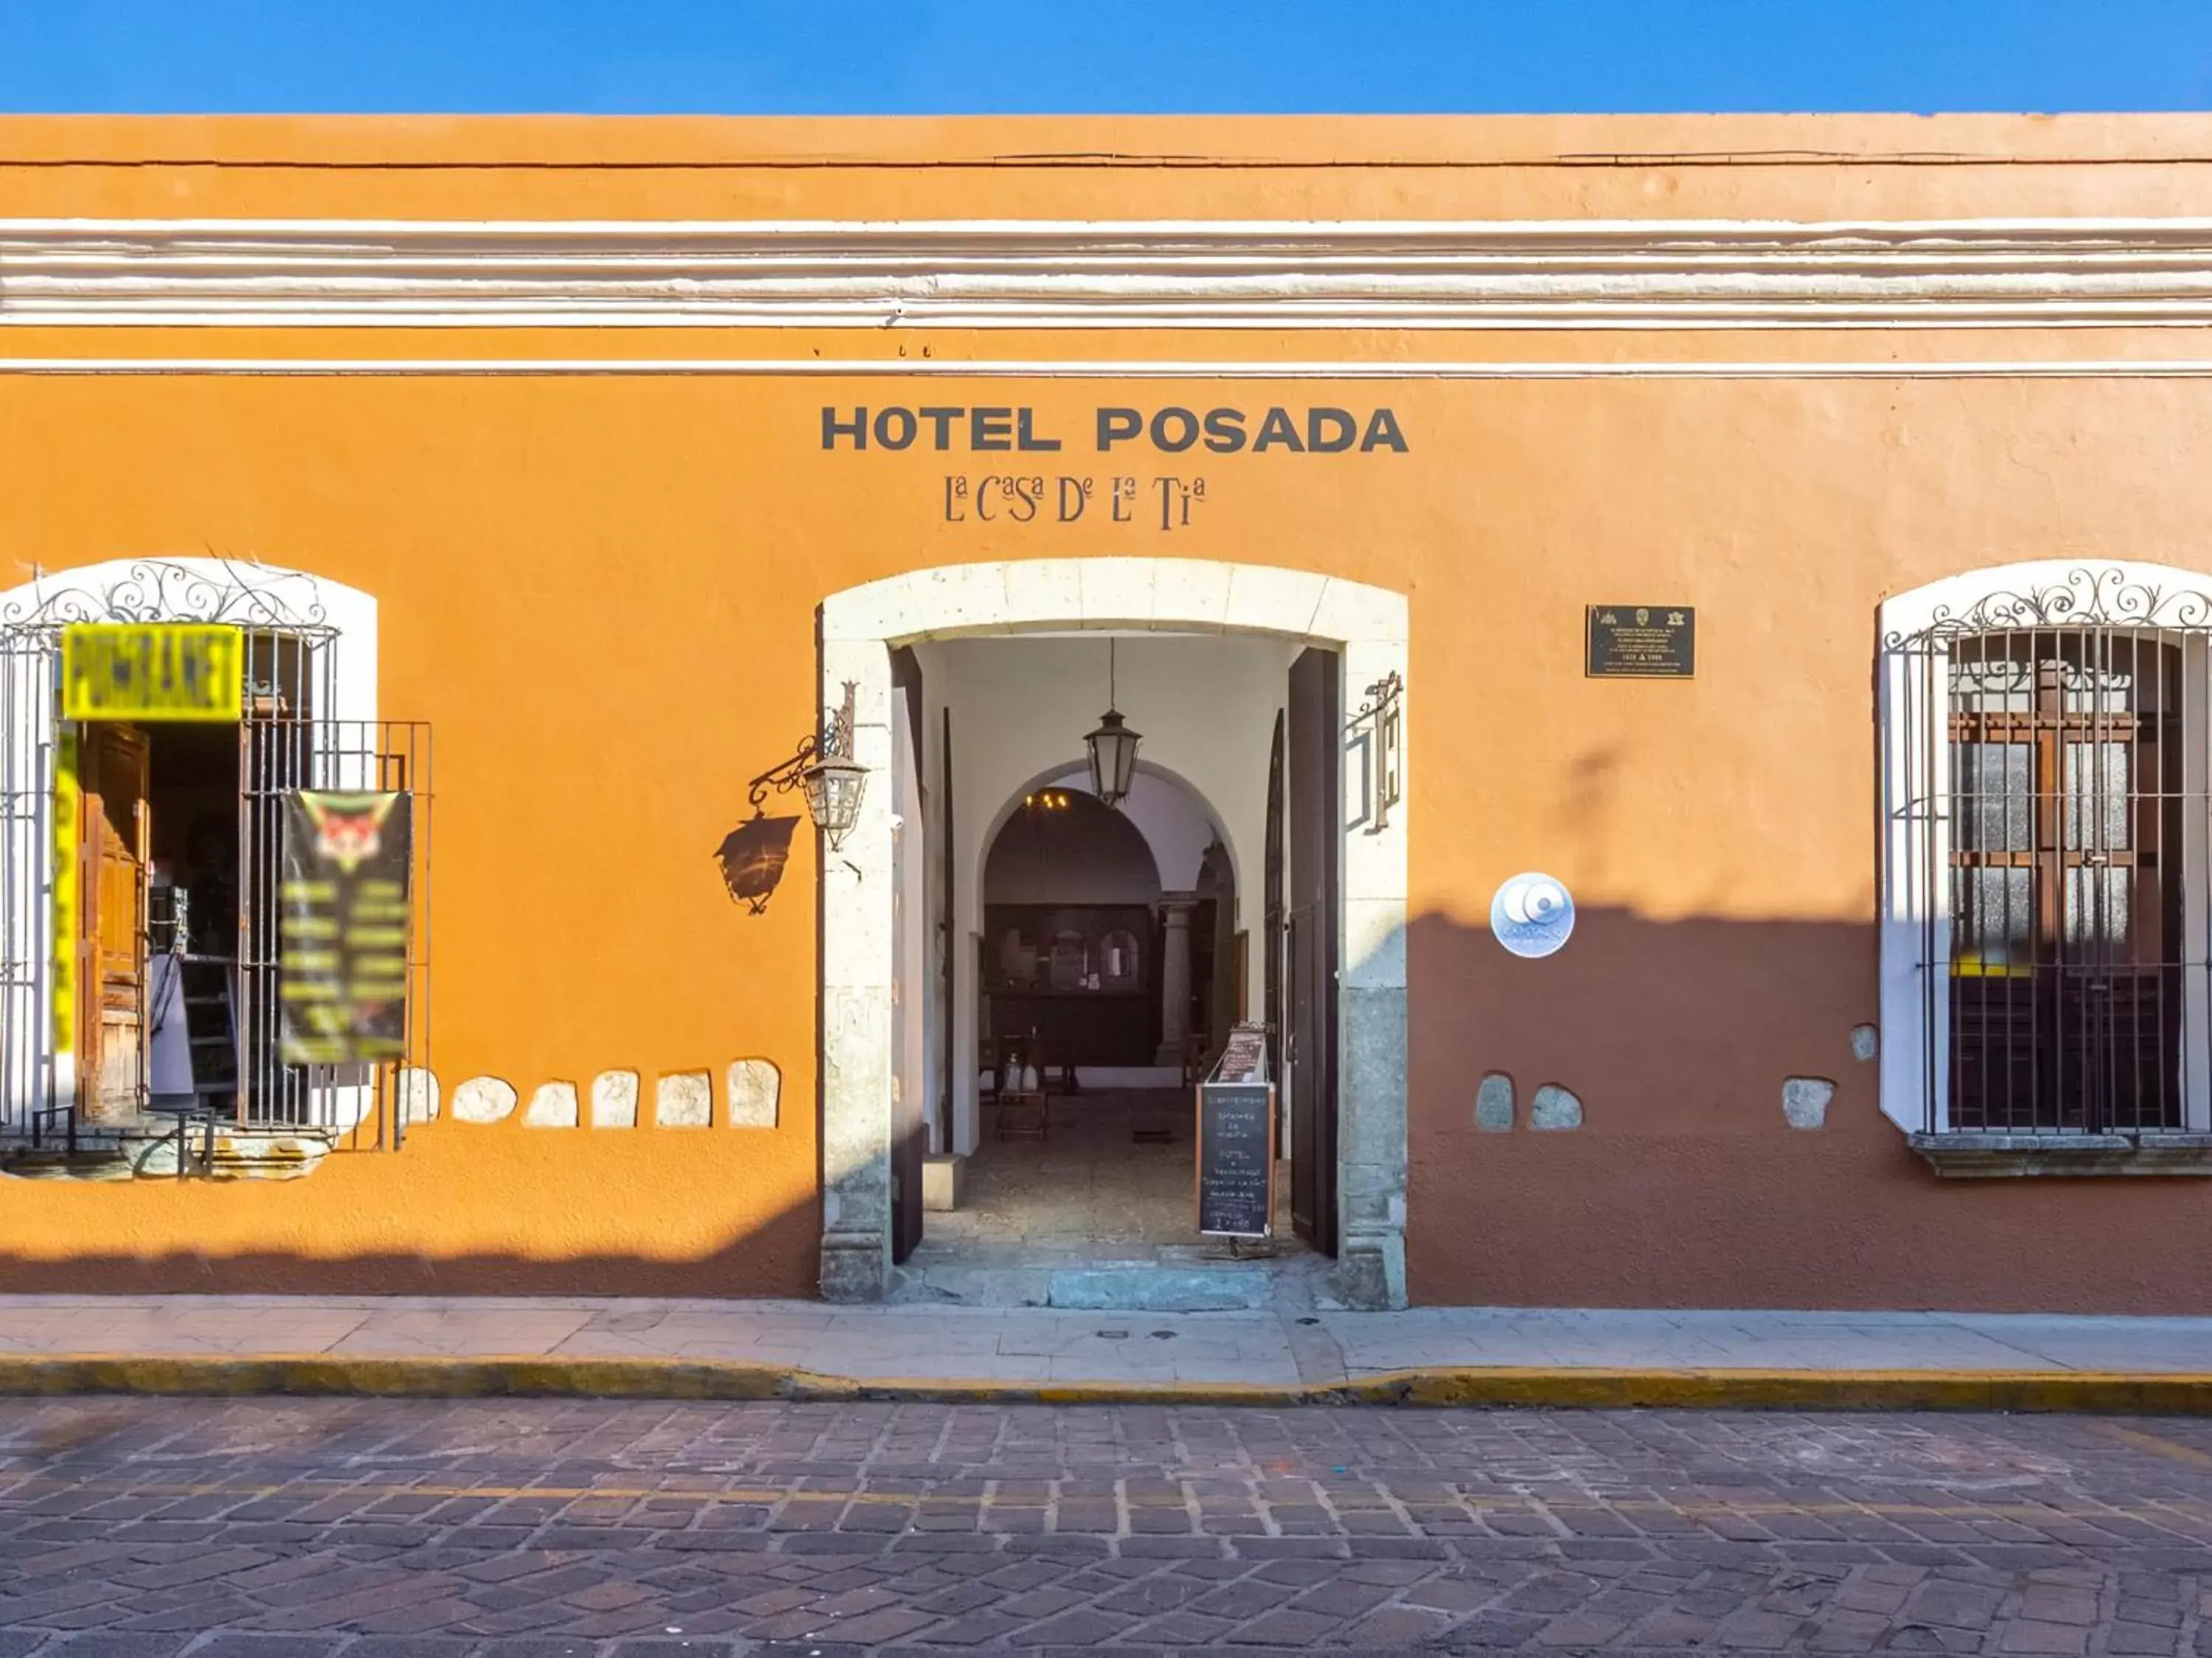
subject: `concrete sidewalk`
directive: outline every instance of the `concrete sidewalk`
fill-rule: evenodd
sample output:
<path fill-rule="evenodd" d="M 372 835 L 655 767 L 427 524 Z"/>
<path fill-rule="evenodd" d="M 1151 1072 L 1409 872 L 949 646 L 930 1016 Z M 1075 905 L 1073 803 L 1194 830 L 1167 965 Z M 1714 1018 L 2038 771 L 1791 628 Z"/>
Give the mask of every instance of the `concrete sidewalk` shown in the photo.
<path fill-rule="evenodd" d="M 916 1306 L 835 1307 L 809 1302 L 573 1298 L 0 1296 L 0 1392 L 321 1393 L 714 1397 L 840 1397 L 1474 1404 L 1869 1405 L 2212 1411 L 2212 1319 L 1933 1314 L 1424 1308 L 1385 1314 L 1302 1310 L 1167 1314 Z"/>

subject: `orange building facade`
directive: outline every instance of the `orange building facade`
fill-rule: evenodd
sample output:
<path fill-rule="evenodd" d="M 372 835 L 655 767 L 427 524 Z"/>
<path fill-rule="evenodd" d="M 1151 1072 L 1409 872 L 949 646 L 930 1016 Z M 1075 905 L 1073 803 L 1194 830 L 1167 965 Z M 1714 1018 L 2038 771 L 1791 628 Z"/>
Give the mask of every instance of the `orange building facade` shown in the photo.
<path fill-rule="evenodd" d="M 1071 766 L 1109 695 L 1145 738 L 1139 761 L 1199 803 L 1190 877 L 1160 875 L 1155 949 L 1218 874 L 1207 988 L 1157 987 L 1141 1058 L 1242 1021 L 1302 1033 L 1279 1056 L 1300 1222 L 1348 1304 L 1904 1307 L 2160 1313 L 2212 1311 L 2212 551 L 2211 124 L 2198 119 L 1820 119 L 799 121 L 8 119 L 0 172 L 0 664 L 9 674 L 1 1289 L 882 1296 L 923 1216 L 926 1165 L 975 1149 L 994 1035 L 988 837 Z M 201 858 L 244 872 L 211 901 L 251 909 L 252 812 L 295 783 L 404 791 L 415 813 L 405 1055 L 161 1118 L 150 1070 L 94 1073 L 54 999 L 120 1044 L 151 1040 L 151 969 L 113 963 L 94 923 Z M 313 732 L 146 737 L 57 715 L 60 635 L 80 623 L 240 625 L 247 700 Z M 861 808 L 833 849 L 775 770 L 834 725 L 849 684 Z M 1575 923 L 1550 954 L 1508 944 L 1563 896 Z M 137 1026 L 99 998 L 137 972 Z M 207 818 L 238 825 L 227 849 L 188 844 Z M 254 918 L 227 946 L 252 972 Z"/>

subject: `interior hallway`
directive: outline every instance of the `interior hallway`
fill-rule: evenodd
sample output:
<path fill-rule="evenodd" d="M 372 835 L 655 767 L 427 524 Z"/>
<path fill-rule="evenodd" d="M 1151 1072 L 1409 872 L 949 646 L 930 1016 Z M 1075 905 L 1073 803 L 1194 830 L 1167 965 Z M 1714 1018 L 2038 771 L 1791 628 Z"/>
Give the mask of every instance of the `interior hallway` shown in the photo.
<path fill-rule="evenodd" d="M 999 1140 L 995 1106 L 984 1104 L 981 1138 L 967 1164 L 959 1210 L 927 1215 L 923 1240 L 902 1268 L 898 1300 L 1003 1306 L 1137 1306 L 1196 1310 L 1265 1306 L 1288 1294 L 1310 1294 L 1310 1277 L 1328 1264 L 1297 1239 L 1290 1224 L 1288 1165 L 1278 1166 L 1274 1239 L 1257 1247 L 1202 1236 L 1195 1230 L 1194 1108 L 1189 1091 L 1173 1088 L 1100 1091 L 1054 1098 L 1045 1142 Z"/>

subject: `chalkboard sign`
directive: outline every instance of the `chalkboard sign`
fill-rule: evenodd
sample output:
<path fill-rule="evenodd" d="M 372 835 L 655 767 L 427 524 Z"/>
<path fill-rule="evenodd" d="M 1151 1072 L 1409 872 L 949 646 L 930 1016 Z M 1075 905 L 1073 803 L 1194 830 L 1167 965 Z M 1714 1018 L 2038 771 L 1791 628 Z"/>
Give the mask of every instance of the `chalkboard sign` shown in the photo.
<path fill-rule="evenodd" d="M 1275 1114 L 1273 1086 L 1264 1083 L 1206 1083 L 1199 1088 L 1196 1179 L 1199 1233 L 1205 1234 L 1261 1239 L 1270 1234 L 1273 1204 Z"/>

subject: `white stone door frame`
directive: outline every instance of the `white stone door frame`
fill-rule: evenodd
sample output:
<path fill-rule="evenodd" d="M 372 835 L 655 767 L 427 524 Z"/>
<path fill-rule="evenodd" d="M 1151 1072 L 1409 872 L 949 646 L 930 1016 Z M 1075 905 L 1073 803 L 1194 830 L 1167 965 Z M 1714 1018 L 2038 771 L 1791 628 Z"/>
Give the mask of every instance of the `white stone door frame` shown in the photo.
<path fill-rule="evenodd" d="M 1408 671 L 1408 601 L 1403 594 L 1311 572 L 1212 561 L 1144 558 L 1073 558 L 940 566 L 906 573 L 831 594 L 820 607 L 820 707 L 837 706 L 848 681 L 856 686 L 854 755 L 877 776 L 843 848 L 822 858 L 819 1070 L 823 1134 L 821 1294 L 830 1301 L 880 1300 L 890 1286 L 894 850 L 890 800 L 890 651 L 920 641 L 1087 630 L 1267 635 L 1329 647 L 1340 653 L 1343 709 L 1358 709 L 1366 686 Z M 1340 838 L 1338 1289 L 1350 1304 L 1382 1308 L 1405 1304 L 1407 1042 L 1405 934 L 1408 887 L 1406 812 L 1376 821 L 1357 755 L 1344 767 Z M 1409 777 L 1408 745 L 1400 737 L 1400 778 Z"/>

